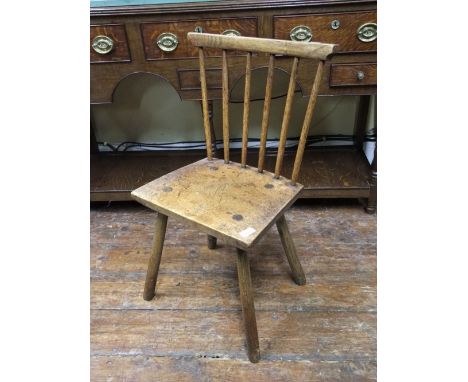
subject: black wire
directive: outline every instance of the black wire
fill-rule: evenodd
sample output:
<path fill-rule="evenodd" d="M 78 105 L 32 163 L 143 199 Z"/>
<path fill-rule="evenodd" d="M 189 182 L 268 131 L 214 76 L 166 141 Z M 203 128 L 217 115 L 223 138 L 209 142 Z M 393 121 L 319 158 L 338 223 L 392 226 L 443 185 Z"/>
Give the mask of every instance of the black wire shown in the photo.
<path fill-rule="evenodd" d="M 112 151 L 117 151 L 115 146 L 113 146 L 113 145 L 106 142 L 96 142 L 97 144 L 102 146 L 106 146 L 110 148 L 111 148 Z"/>
<path fill-rule="evenodd" d="M 153 145 L 145 144 L 132 144 L 127 146 L 120 152 L 124 152 L 131 148 L 135 147 L 139 147 L 144 148 L 144 147 L 157 148 L 163 148 L 168 149 L 168 147 L 166 146 Z M 181 147 L 175 147 L 172 149 L 179 149 L 200 148 L 204 148 L 205 146 L 205 144 L 201 144 L 197 145 L 189 145 Z"/>
<path fill-rule="evenodd" d="M 205 147 L 205 141 L 183 141 L 159 143 L 146 143 L 131 141 L 125 141 L 116 146 L 116 147 L 106 142 L 98 142 L 99 145 L 103 145 L 108 147 L 115 152 L 124 152 L 137 147 L 143 150 L 150 151 L 151 148 L 171 149 L 175 150 L 192 149 L 201 149 Z M 326 135 L 310 136 L 307 140 L 306 145 L 310 146 L 316 143 L 330 141 L 352 142 L 355 138 L 351 135 L 346 135 L 339 134 L 335 135 Z M 288 144 L 288 148 L 295 147 L 298 145 L 299 137 L 292 137 L 287 140 L 296 142 Z M 231 138 L 229 143 L 241 142 L 243 138 Z M 266 141 L 270 143 L 275 143 L 279 141 L 279 138 L 271 138 Z M 369 136 L 364 137 L 366 141 L 375 141 L 375 136 Z M 250 143 L 260 142 L 260 138 L 249 138 Z M 224 143 L 222 139 L 216 140 L 216 144 L 220 144 Z M 182 147 L 174 147 L 174 145 L 179 145 L 184 144 Z"/>

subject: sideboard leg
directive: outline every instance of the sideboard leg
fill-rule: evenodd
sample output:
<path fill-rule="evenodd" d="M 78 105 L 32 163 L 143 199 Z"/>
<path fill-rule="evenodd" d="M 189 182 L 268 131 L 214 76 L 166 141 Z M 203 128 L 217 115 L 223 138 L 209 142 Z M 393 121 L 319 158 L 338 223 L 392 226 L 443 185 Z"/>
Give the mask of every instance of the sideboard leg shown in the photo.
<path fill-rule="evenodd" d="M 216 136 L 214 128 L 213 117 L 213 100 L 208 100 L 208 112 L 210 124 L 210 131 L 211 135 L 212 149 L 215 154 L 217 150 Z M 200 101 L 200 104 L 203 111 L 202 101 Z"/>
<path fill-rule="evenodd" d="M 365 138 L 367 125 L 367 119 L 368 119 L 371 96 L 367 95 L 363 95 L 365 96 L 360 96 L 358 105 L 354 127 L 354 144 L 357 150 L 363 150 L 363 146 Z"/>
<path fill-rule="evenodd" d="M 208 112 L 210 124 L 210 131 L 211 135 L 212 149 L 215 154 L 217 150 L 216 137 L 214 128 L 213 117 L 213 102 L 212 100 L 208 100 Z M 203 112 L 202 100 L 201 102 L 200 100 L 200 104 Z"/>
<path fill-rule="evenodd" d="M 367 213 L 371 214 L 376 212 L 377 204 L 377 139 L 374 151 L 374 157 L 371 166 L 371 174 L 369 180 L 370 187 L 370 191 L 367 205 L 365 209 Z"/>
<path fill-rule="evenodd" d="M 218 149 L 216 141 L 216 136 L 214 128 L 213 115 L 213 100 L 209 100 L 208 103 L 208 109 L 209 115 L 210 127 L 212 146 L 213 152 L 217 153 L 216 152 Z"/>
<path fill-rule="evenodd" d="M 96 139 L 95 132 L 95 124 L 92 106 L 90 109 L 90 153 L 93 154 L 98 154 L 99 152 L 99 147 Z"/>

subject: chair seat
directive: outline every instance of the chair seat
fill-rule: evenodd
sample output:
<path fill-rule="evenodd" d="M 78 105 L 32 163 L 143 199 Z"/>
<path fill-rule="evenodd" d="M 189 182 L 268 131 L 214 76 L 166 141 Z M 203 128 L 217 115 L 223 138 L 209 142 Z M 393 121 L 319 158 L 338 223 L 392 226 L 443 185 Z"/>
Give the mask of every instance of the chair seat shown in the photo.
<path fill-rule="evenodd" d="M 132 197 L 144 205 L 168 216 L 184 218 L 195 225 L 203 231 L 227 243 L 244 249 L 252 246 L 297 198 L 303 187 L 301 184 L 291 185 L 290 180 L 283 177 L 275 179 L 273 174 L 266 171 L 259 173 L 256 168 L 248 167 L 243 169 L 239 163 L 232 162 L 225 164 L 223 160 L 217 159 L 209 160 L 205 158 L 187 166 L 183 167 L 157 179 L 131 192 Z"/>

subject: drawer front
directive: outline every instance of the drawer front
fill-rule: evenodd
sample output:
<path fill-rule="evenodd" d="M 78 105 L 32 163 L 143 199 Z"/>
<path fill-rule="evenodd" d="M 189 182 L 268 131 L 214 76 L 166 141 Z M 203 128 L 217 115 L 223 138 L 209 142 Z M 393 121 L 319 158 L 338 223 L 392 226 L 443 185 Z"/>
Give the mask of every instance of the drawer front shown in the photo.
<path fill-rule="evenodd" d="M 179 69 L 177 70 L 179 82 L 181 90 L 197 90 L 201 89 L 200 78 L 200 71 L 197 67 L 197 69 Z M 222 89 L 222 70 L 219 68 L 206 68 L 206 75 L 207 89 Z"/>
<path fill-rule="evenodd" d="M 236 30 L 243 36 L 257 36 L 257 17 L 249 17 L 247 18 L 217 19 L 208 19 L 154 23 L 147 23 L 141 24 L 141 30 L 146 59 L 149 60 L 189 58 L 198 57 L 198 48 L 194 47 L 187 39 L 187 33 L 195 31 L 197 27 L 206 33 L 220 34 L 228 30 Z M 220 49 L 205 49 L 205 56 L 217 56 L 221 55 Z M 158 39 L 162 47 L 158 46 Z"/>
<path fill-rule="evenodd" d="M 131 58 L 128 46 L 126 33 L 124 25 L 109 24 L 107 25 L 92 25 L 90 29 L 90 63 L 129 62 L 130 62 Z"/>
<path fill-rule="evenodd" d="M 351 86 L 375 86 L 377 83 L 377 64 L 373 63 L 367 64 L 332 64 L 330 71 L 330 87 Z"/>
<path fill-rule="evenodd" d="M 291 40 L 291 31 L 295 28 L 302 26 L 308 27 L 312 35 L 311 41 L 339 44 L 334 52 L 358 52 L 377 51 L 376 29 L 377 17 L 375 10 L 369 12 L 361 12 L 312 15 L 278 16 L 274 17 L 274 38 L 281 39 Z M 372 33 L 375 29 L 375 35 Z"/>

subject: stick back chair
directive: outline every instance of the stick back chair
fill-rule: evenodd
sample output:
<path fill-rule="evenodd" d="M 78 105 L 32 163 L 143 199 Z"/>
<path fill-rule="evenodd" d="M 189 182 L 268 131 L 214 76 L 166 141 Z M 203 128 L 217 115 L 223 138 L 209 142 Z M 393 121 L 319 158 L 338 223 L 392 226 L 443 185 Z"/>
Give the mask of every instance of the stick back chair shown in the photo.
<path fill-rule="evenodd" d="M 155 290 L 163 246 L 168 216 L 184 219 L 208 234 L 208 247 L 214 250 L 218 239 L 237 248 L 237 264 L 240 295 L 247 340 L 248 355 L 251 362 L 258 362 L 260 355 L 249 262 L 247 252 L 275 222 L 291 269 L 293 279 L 297 285 L 305 285 L 306 279 L 283 213 L 298 197 L 303 186 L 297 182 L 306 142 L 326 59 L 333 52 L 334 44 L 312 43 L 200 33 L 188 33 L 188 39 L 199 49 L 200 77 L 207 158 L 174 171 L 132 191 L 132 197 L 144 205 L 158 212 L 153 245 L 148 267 L 143 298 L 149 301 L 155 296 Z M 302 128 L 292 173 L 291 180 L 281 176 L 282 165 L 299 61 L 302 57 L 319 61 Z M 227 50 L 237 50 L 246 52 L 246 64 L 241 163 L 231 162 L 229 155 L 229 115 L 228 64 Z M 272 89 L 275 55 L 293 56 L 293 60 L 274 173 L 264 170 L 264 166 Z M 251 53 L 269 53 L 269 61 L 257 168 L 247 166 L 248 122 L 251 80 Z M 213 157 L 207 96 L 204 48 L 222 48 L 222 99 L 224 156 L 222 160 Z"/>

